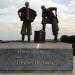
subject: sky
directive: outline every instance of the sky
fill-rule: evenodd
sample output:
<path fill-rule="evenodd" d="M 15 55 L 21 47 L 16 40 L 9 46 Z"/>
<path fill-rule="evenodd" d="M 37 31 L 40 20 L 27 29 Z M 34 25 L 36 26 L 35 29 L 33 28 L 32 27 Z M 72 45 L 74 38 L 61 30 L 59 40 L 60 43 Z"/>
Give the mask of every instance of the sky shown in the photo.
<path fill-rule="evenodd" d="M 24 7 L 24 3 L 27 1 L 29 1 L 30 5 L 29 7 L 35 10 L 36 10 L 37 14 L 37 16 L 32 24 L 32 33 L 31 38 L 33 41 L 34 37 L 34 31 L 39 30 L 41 30 L 42 26 L 41 21 L 42 17 L 41 19 L 41 5 L 45 5 L 46 8 L 51 7 L 57 7 L 57 12 L 59 23 L 58 22 L 59 28 L 59 37 L 58 35 L 59 39 L 62 35 L 75 35 L 75 31 L 74 33 L 75 29 L 75 0 L 0 0 L 0 40 L 19 40 L 21 39 L 21 35 L 20 33 L 22 25 L 22 20 L 21 22 L 18 16 L 17 12 L 20 8 Z M 53 39 L 51 24 L 47 24 L 46 27 L 46 39 Z M 27 40 L 27 37 L 26 38 Z"/>

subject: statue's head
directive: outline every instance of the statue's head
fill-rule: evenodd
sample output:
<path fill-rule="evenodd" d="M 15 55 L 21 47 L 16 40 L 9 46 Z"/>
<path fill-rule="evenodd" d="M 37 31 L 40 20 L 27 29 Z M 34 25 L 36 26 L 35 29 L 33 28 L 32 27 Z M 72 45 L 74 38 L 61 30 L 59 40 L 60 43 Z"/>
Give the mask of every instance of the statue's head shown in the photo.
<path fill-rule="evenodd" d="M 42 4 L 41 9 L 45 9 L 45 6 L 43 5 Z"/>
<path fill-rule="evenodd" d="M 29 6 L 29 2 L 25 2 L 25 6 L 28 7 Z"/>

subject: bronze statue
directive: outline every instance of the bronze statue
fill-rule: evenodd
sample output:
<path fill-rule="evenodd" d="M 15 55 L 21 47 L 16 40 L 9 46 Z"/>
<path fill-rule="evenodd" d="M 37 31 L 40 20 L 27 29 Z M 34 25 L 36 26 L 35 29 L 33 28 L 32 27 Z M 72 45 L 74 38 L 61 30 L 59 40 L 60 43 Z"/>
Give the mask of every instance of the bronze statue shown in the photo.
<path fill-rule="evenodd" d="M 29 7 L 29 2 L 25 2 L 25 6 L 27 7 L 21 7 L 23 8 L 19 9 L 18 14 L 21 20 L 22 22 L 23 20 L 22 30 L 21 28 L 22 41 L 24 41 L 25 35 L 28 35 L 28 42 L 30 42 L 30 35 L 32 35 L 31 22 L 33 22 L 36 16 L 36 11 L 30 8 Z"/>
<path fill-rule="evenodd" d="M 58 24 L 57 12 L 57 8 L 55 7 L 45 8 L 45 6 L 41 6 L 42 12 L 42 19 L 43 31 L 45 31 L 45 25 L 48 24 L 52 24 L 52 31 L 54 36 L 54 40 L 57 41 L 57 37 L 59 29 Z M 52 12 L 55 11 L 55 14 Z"/>

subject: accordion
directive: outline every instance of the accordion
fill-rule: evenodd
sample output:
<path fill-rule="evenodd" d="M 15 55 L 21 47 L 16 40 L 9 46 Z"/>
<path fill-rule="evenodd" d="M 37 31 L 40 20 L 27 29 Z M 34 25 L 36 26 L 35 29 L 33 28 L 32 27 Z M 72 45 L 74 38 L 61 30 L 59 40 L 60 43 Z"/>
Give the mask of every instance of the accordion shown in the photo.
<path fill-rule="evenodd" d="M 17 12 L 22 14 L 20 16 L 21 21 L 28 21 L 33 22 L 36 16 L 36 11 L 35 11 L 32 9 L 28 8 L 29 12 L 29 15 L 27 15 L 28 13 L 27 12 L 27 8 L 24 7 L 22 8 Z M 27 19 L 27 16 L 29 16 L 29 19 Z"/>

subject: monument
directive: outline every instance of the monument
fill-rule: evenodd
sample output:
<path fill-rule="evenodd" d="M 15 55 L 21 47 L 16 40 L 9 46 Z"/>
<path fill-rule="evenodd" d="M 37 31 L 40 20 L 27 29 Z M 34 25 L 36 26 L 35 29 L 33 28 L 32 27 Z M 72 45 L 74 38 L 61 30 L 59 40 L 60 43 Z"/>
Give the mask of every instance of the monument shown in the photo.
<path fill-rule="evenodd" d="M 50 24 L 52 24 L 52 29 L 54 37 L 54 40 L 57 41 L 57 37 L 59 29 L 58 25 L 57 12 L 57 8 L 55 7 L 47 8 L 47 10 L 44 6 L 40 7 L 42 8 L 42 25 L 43 25 L 42 29 L 38 34 L 41 34 L 37 36 L 39 36 L 40 41 L 37 43 L 31 42 L 33 43 L 27 43 L 25 42 L 24 44 L 24 36 L 27 35 L 28 35 L 28 42 L 30 42 L 31 28 L 31 22 L 33 22 L 36 16 L 36 11 L 35 11 L 32 9 L 27 6 L 29 6 L 29 2 L 25 2 L 26 7 L 21 8 L 18 12 L 18 14 L 20 18 L 23 22 L 22 31 L 21 29 L 22 39 L 23 43 L 19 41 L 19 42 L 15 43 L 17 42 L 12 42 L 8 43 L 6 42 L 5 44 L 3 43 L 0 44 L 0 72 L 13 72 L 11 73 L 18 72 L 26 73 L 29 72 L 27 73 L 38 72 L 72 72 L 73 70 L 73 52 L 70 44 L 67 44 L 59 42 L 54 43 L 52 42 L 48 42 L 44 43 L 45 41 L 45 25 L 49 23 Z M 54 16 L 53 10 L 55 10 L 55 14 Z M 41 45 L 39 42 L 42 42 Z M 35 40 L 36 42 L 36 39 Z"/>

